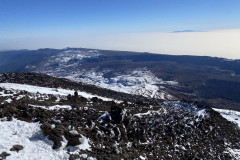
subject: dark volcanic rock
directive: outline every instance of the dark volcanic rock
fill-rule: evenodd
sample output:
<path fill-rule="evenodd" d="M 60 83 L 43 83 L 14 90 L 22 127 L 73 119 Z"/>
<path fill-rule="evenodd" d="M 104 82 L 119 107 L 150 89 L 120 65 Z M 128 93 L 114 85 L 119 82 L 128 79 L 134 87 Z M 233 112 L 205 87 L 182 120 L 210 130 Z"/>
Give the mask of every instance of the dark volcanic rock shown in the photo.
<path fill-rule="evenodd" d="M 18 152 L 23 149 L 23 146 L 19 145 L 14 145 L 10 150 L 10 151 L 14 151 Z"/>
<path fill-rule="evenodd" d="M 64 135 L 68 142 L 68 144 L 66 145 L 71 146 L 76 146 L 80 144 L 79 138 L 80 138 L 82 137 L 78 134 L 73 134 L 69 132 L 65 132 Z"/>
<path fill-rule="evenodd" d="M 110 112 L 112 120 L 113 120 L 113 123 L 119 124 L 124 119 L 123 116 L 124 116 L 123 113 L 123 109 L 117 106 L 111 106 L 111 112 Z"/>
<path fill-rule="evenodd" d="M 6 159 L 6 157 L 12 155 L 6 152 L 2 152 L 0 155 L 0 159 L 3 158 L 1 159 Z"/>
<path fill-rule="evenodd" d="M 63 138 L 62 137 L 65 129 L 63 127 L 53 128 L 52 128 L 51 124 L 47 123 L 43 123 L 45 124 L 42 124 L 41 128 L 43 133 L 48 136 L 48 138 L 54 142 L 53 149 L 58 149 L 60 148 L 62 144 L 61 143 L 62 140 L 63 142 Z"/>

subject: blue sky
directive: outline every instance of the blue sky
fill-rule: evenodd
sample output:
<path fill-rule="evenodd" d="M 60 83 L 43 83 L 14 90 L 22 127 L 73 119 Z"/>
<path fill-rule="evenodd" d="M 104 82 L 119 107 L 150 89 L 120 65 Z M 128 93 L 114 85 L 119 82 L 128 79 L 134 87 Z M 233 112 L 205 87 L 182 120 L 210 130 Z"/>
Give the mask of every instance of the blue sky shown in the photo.
<path fill-rule="evenodd" d="M 75 38 L 80 37 L 100 36 L 149 33 L 158 32 L 165 33 L 188 30 L 193 31 L 206 31 L 219 30 L 240 29 L 240 0 L 0 0 L 0 49 L 11 49 L 10 45 L 3 41 L 10 41 L 10 39 L 17 43 L 19 39 L 27 41 L 34 38 L 39 42 L 45 38 L 64 38 L 68 37 L 71 42 L 71 36 Z M 24 48 L 34 48 L 30 44 Z M 82 47 L 81 39 L 77 40 Z M 68 46 L 67 42 L 62 48 Z M 18 47 L 12 46 L 12 48 L 20 48 Z M 43 48 L 43 45 L 38 46 Z M 98 45 L 95 47 L 102 47 Z M 179 34 L 180 32 L 175 32 Z"/>
<path fill-rule="evenodd" d="M 240 27 L 240 0 L 0 0 L 0 24 L 1 33 L 13 36 L 33 34 L 58 34 L 63 31 L 68 33 L 75 32 L 88 34 L 93 33 L 121 33 L 144 32 L 165 32 L 179 30 L 203 30 L 201 31 L 216 29 L 236 28 Z"/>

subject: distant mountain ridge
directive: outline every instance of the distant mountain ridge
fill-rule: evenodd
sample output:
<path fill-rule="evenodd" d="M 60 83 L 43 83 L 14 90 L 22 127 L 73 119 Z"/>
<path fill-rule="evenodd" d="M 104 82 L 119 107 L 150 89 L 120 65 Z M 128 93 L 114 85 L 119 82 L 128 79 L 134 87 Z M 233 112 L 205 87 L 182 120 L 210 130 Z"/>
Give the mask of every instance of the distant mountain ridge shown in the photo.
<path fill-rule="evenodd" d="M 52 56 L 67 50 L 79 50 L 83 51 L 96 50 L 100 52 L 101 52 L 100 60 L 102 58 L 107 58 L 104 56 L 111 56 L 114 58 L 112 59 L 121 60 L 126 59 L 138 62 L 141 61 L 167 61 L 179 63 L 181 64 L 198 65 L 217 67 L 224 70 L 229 70 L 233 71 L 237 74 L 240 74 L 240 60 L 231 60 L 223 58 L 203 56 L 178 55 L 153 54 L 152 53 L 144 52 L 117 51 L 111 50 L 100 50 L 96 49 L 78 48 L 74 48 L 56 49 L 44 48 L 46 49 L 31 50 L 27 50 L 1 51 L 0 54 L 0 59 L 1 57 L 2 61 L 0 64 L 0 66 L 8 65 L 13 63 L 19 61 L 19 59 L 17 60 L 14 58 L 20 58 L 24 57 L 29 60 L 26 62 L 22 63 L 22 65 L 29 64 L 36 62 L 38 62 L 45 58 Z M 4 73 L 6 72 L 3 68 L 2 70 L 1 68 L 0 73 Z M 18 71 L 24 71 L 23 65 Z M 14 72 L 14 70 L 9 69 L 9 72 Z M 41 59 L 36 59 L 39 58 Z"/>
<path fill-rule="evenodd" d="M 75 81 L 90 84 L 128 94 L 142 95 L 146 97 L 152 97 L 173 100 L 190 99 L 218 108 L 223 108 L 236 110 L 240 110 L 240 105 L 239 98 L 240 92 L 239 88 L 240 84 L 240 60 L 230 60 L 222 58 L 194 56 L 179 56 L 156 54 L 139 52 L 117 51 L 77 48 L 66 48 L 64 49 L 53 49 L 25 50 L 0 52 L 0 58 L 3 60 L 0 64 L 0 73 L 13 72 L 33 72 L 46 74 L 57 77 L 66 78 Z"/>

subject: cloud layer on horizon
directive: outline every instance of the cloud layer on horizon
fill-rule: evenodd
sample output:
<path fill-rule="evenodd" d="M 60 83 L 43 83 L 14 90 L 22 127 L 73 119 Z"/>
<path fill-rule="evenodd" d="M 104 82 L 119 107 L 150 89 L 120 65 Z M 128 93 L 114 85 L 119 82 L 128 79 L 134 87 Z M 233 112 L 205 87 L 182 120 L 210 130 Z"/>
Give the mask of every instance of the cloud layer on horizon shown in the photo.
<path fill-rule="evenodd" d="M 240 29 L 230 29 L 228 30 L 216 30 L 204 32 L 178 32 L 178 34 L 172 33 L 164 33 L 160 32 L 152 33 L 140 33 L 126 34 L 104 35 L 96 35 L 84 36 L 78 35 L 60 36 L 56 36 L 28 37 L 17 38 L 7 39 L 0 39 L 0 49 L 27 49 L 50 48 L 80 47 L 88 48 L 92 48 L 112 50 L 124 50 L 133 51 L 148 52 L 165 54 L 182 55 L 196 55 L 209 56 L 222 57 L 232 59 L 240 59 Z"/>
<path fill-rule="evenodd" d="M 203 31 L 189 30 L 176 30 L 178 31 L 174 31 L 170 33 L 177 33 L 190 32 L 203 32 Z"/>

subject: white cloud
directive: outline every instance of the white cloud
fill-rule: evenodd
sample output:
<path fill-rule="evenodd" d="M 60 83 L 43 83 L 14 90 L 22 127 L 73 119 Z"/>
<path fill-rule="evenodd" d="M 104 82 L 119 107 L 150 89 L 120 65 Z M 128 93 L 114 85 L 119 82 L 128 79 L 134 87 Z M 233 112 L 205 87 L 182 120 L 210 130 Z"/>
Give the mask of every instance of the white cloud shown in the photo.
<path fill-rule="evenodd" d="M 47 47 L 50 48 L 79 47 L 94 48 L 114 50 L 125 50 L 145 52 L 149 52 L 166 54 L 183 55 L 201 55 L 222 57 L 226 58 L 235 59 L 240 59 L 240 29 L 233 29 L 231 30 L 216 30 L 205 32 L 192 32 L 170 33 L 141 33 L 127 34 L 107 35 L 85 36 L 77 36 L 53 37 L 29 38 L 2 40 L 0 42 L 0 49 L 20 49 L 26 48 L 30 49 L 45 48 Z"/>

